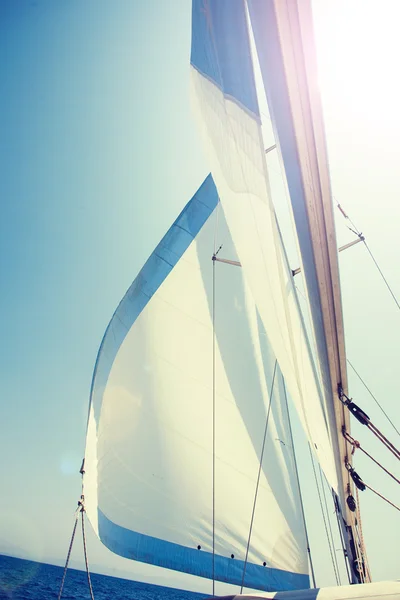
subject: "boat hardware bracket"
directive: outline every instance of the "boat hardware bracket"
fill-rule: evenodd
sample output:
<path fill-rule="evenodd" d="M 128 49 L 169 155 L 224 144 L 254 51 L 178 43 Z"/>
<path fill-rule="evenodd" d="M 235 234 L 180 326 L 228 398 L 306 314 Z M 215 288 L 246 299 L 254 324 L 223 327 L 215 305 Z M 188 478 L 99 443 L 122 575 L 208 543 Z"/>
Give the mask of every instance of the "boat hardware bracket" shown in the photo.
<path fill-rule="evenodd" d="M 351 465 L 346 460 L 345 464 L 346 468 L 350 474 L 351 478 L 352 477 L 353 481 L 356 486 L 360 491 L 364 491 L 366 489 L 366 485 L 365 484 L 361 478 Z"/>
<path fill-rule="evenodd" d="M 220 251 L 222 248 L 222 243 L 217 250 L 216 250 L 212 256 L 212 261 L 217 261 L 217 260 L 221 261 L 221 259 L 217 259 L 217 256 Z"/>
<path fill-rule="evenodd" d="M 232 260 L 221 258 L 217 258 L 217 255 L 223 246 L 221 245 L 216 252 L 212 255 L 212 260 L 215 261 L 240 267 L 242 266 L 240 262 Z M 337 251 L 340 252 L 360 242 L 360 241 L 364 241 L 364 237 L 360 236 L 359 235 L 358 239 L 351 242 L 342 246 Z M 301 268 L 300 267 L 296 269 L 290 269 L 293 277 L 301 272 Z"/>
<path fill-rule="evenodd" d="M 359 243 L 360 242 L 364 241 L 365 238 L 360 234 L 361 235 L 355 234 L 358 236 L 357 239 L 342 246 L 338 248 L 338 252 L 341 252 Z M 292 270 L 292 275 L 294 276 L 300 273 L 301 272 L 301 268 L 299 266 L 299 268 Z"/>
<path fill-rule="evenodd" d="M 353 402 L 352 398 L 350 398 L 344 393 L 343 389 L 339 383 L 338 388 L 338 393 L 339 399 L 343 405 L 347 407 L 351 413 L 360 423 L 364 425 L 368 425 L 370 421 L 369 417 L 358 405 Z M 343 431 L 342 429 L 343 434 L 345 435 Z"/>

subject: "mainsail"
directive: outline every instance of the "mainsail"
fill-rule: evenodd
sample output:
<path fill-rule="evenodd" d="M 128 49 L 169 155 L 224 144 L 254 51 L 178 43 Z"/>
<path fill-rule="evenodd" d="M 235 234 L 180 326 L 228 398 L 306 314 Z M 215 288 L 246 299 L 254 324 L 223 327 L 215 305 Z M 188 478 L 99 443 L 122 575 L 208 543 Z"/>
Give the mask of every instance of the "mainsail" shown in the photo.
<path fill-rule="evenodd" d="M 103 544 L 121 556 L 221 581 L 264 590 L 302 589 L 309 586 L 307 547 L 282 374 L 242 269 L 211 260 L 216 249 L 221 246 L 233 261 L 238 258 L 212 176 L 208 177 L 160 243 L 126 294 L 110 322 L 99 351 L 92 388 L 85 460 L 84 490 L 86 511 Z M 213 424 L 213 396 L 215 401 L 215 419 Z"/>
<path fill-rule="evenodd" d="M 292 273 L 287 264 L 270 194 L 251 55 L 245 3 L 240 0 L 211 2 L 194 0 L 192 30 L 192 79 L 195 103 L 214 178 L 239 258 L 276 356 L 306 433 L 324 471 L 333 488 L 338 489 L 337 473 L 323 392 L 320 383 L 320 374 L 315 368 L 298 304 Z"/>

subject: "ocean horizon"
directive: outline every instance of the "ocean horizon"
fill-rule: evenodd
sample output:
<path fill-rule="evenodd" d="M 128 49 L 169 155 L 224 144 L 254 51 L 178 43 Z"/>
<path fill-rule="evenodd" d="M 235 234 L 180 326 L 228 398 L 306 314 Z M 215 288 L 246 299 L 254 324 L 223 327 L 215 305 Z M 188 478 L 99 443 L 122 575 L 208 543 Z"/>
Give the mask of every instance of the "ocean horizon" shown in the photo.
<path fill-rule="evenodd" d="M 6 555 L 0 555 L 0 600 L 40 600 L 58 598 L 64 567 Z M 91 580 L 95 600 L 123 599 L 128 600 L 198 600 L 207 596 L 203 594 L 159 585 L 142 583 L 134 580 L 91 572 Z M 86 572 L 75 568 L 68 568 L 62 598 L 66 600 L 79 600 L 90 597 Z"/>

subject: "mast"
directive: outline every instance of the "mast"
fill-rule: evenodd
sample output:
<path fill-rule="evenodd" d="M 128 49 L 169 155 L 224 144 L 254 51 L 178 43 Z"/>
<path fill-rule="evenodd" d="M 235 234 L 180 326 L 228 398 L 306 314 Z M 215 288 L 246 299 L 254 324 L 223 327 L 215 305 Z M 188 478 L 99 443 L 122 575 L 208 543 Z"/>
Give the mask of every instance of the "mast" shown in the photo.
<path fill-rule="evenodd" d="M 278 148 L 282 158 L 287 178 L 305 278 L 325 395 L 325 406 L 335 458 L 339 486 L 338 490 L 346 535 L 347 554 L 353 557 L 353 566 L 357 558 L 354 547 L 357 543 L 353 523 L 353 515 L 346 501 L 353 491 L 353 484 L 346 465 L 351 465 L 351 452 L 342 432 L 350 430 L 349 415 L 339 398 L 338 389 L 347 394 L 347 376 L 344 331 L 337 248 L 327 153 L 321 102 L 317 81 L 317 70 L 311 7 L 310 0 L 296 0 L 292 2 L 249 0 L 249 10 Z M 368 574 L 361 573 L 361 580 L 368 581 Z"/>

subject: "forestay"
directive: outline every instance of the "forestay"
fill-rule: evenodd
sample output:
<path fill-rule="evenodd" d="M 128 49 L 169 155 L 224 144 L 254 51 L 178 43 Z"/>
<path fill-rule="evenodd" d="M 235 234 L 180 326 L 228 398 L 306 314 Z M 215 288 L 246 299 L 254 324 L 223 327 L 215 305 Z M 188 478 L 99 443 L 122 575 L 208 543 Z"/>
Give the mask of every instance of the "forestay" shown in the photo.
<path fill-rule="evenodd" d="M 97 534 L 107 547 L 121 556 L 209 578 L 213 577 L 213 518 L 215 522 L 215 579 L 268 591 L 308 588 L 309 584 L 305 534 L 290 435 L 283 379 L 252 295 L 240 268 L 212 261 L 213 252 L 220 246 L 231 259 L 238 259 L 213 180 L 208 177 L 148 260 L 114 314 L 100 348 L 92 386 L 85 461 L 84 488 L 86 510 Z M 213 452 L 212 392 L 215 391 L 215 487 L 212 478 Z M 257 482 L 265 429 L 267 433 L 258 489 Z M 215 362 L 213 368 L 212 353 L 213 338 L 215 342 Z M 244 562 L 248 540 L 249 550 L 246 568 Z M 249 533 L 254 505 L 254 518 L 250 540 Z"/>
<path fill-rule="evenodd" d="M 270 341 L 308 437 L 333 488 L 337 490 L 337 475 L 319 373 L 315 368 L 298 304 L 291 271 L 287 263 L 270 196 L 251 56 L 245 3 L 241 0 L 193 0 L 193 8 L 191 64 L 193 96 L 210 162 L 212 172 L 224 211 L 244 273 Z M 230 259 L 224 249 L 224 257 Z"/>

